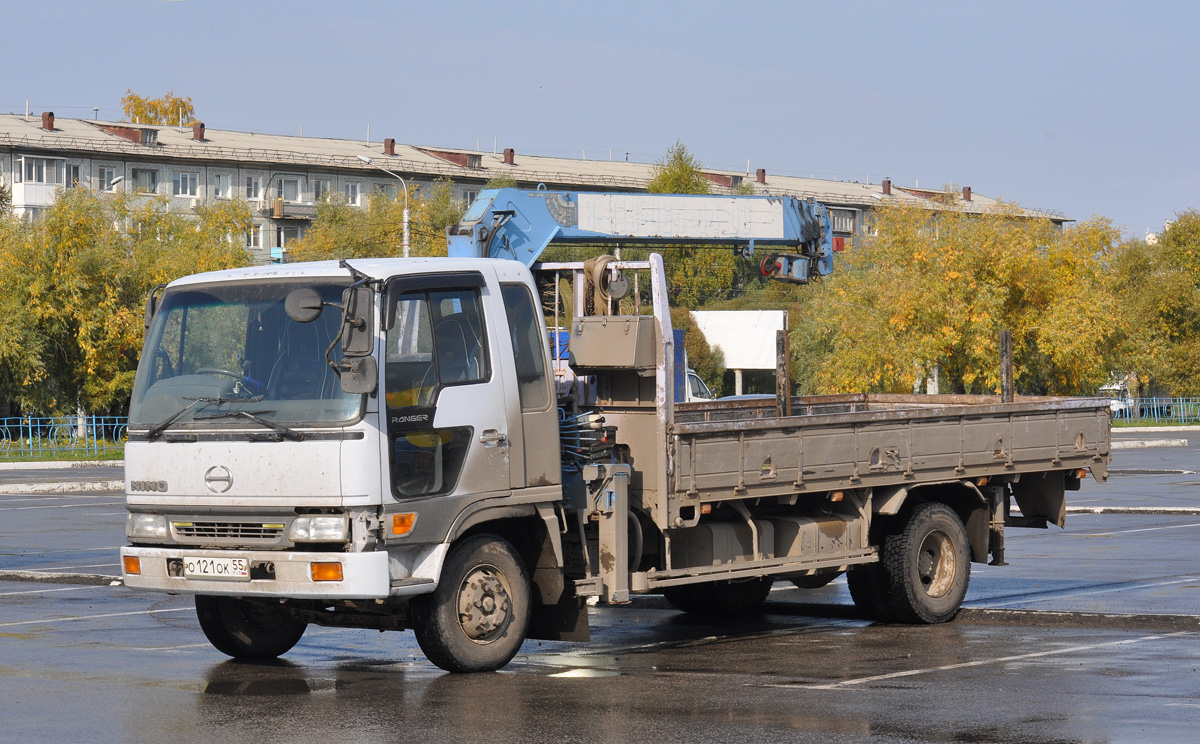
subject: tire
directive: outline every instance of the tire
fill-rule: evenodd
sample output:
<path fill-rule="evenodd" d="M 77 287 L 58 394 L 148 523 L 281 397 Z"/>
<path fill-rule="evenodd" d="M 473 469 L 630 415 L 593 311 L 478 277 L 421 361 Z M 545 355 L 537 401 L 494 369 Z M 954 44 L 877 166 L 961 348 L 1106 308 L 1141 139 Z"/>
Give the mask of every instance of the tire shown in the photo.
<path fill-rule="evenodd" d="M 885 537 L 881 559 L 883 572 L 887 579 L 887 599 L 882 610 L 892 621 L 919 624 L 931 624 L 949 621 L 957 614 L 968 588 L 970 572 L 970 560 L 965 529 L 957 514 L 945 504 L 925 503 L 916 507 L 902 529 Z"/>
<path fill-rule="evenodd" d="M 789 579 L 793 585 L 801 589 L 817 589 L 826 586 L 842 574 L 840 571 L 827 571 Z"/>
<path fill-rule="evenodd" d="M 412 626 L 419 645 L 429 660 L 446 671 L 458 673 L 493 671 L 505 666 L 515 655 L 525 639 L 531 616 L 531 589 L 528 571 L 509 542 L 496 535 L 478 535 L 466 539 L 451 549 L 443 567 L 440 581 L 434 592 L 414 599 L 412 603 Z"/>
<path fill-rule="evenodd" d="M 700 583 L 665 588 L 663 592 L 664 598 L 675 608 L 692 614 L 716 616 L 735 616 L 751 614 L 759 612 L 769 593 L 772 583 L 770 576 L 754 579 Z"/>
<path fill-rule="evenodd" d="M 890 618 L 888 598 L 888 582 L 886 574 L 879 563 L 851 566 L 847 572 L 847 584 L 854 605 L 870 619 L 879 622 L 888 622 Z"/>
<path fill-rule="evenodd" d="M 294 618 L 279 605 L 231 597 L 196 595 L 195 602 L 197 616 L 205 636 L 216 649 L 231 657 L 246 659 L 269 659 L 278 657 L 292 648 L 299 641 L 308 624 Z"/>

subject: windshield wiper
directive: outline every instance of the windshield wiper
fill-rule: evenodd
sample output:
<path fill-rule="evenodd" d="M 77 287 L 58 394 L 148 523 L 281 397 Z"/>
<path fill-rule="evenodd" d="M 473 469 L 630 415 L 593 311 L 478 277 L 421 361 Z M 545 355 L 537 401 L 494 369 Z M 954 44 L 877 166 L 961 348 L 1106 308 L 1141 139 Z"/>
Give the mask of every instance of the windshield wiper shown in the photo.
<path fill-rule="evenodd" d="M 258 413 L 273 413 L 273 411 L 266 411 L 252 412 L 244 410 L 232 410 L 217 412 L 201 416 L 194 416 L 193 421 L 212 420 L 226 418 L 244 418 L 259 424 L 271 430 L 284 438 L 294 441 L 301 441 L 305 439 L 304 434 L 281 424 L 274 422 L 262 417 Z"/>
<path fill-rule="evenodd" d="M 153 440 L 184 414 L 202 404 L 239 402 L 248 401 L 253 402 L 262 400 L 261 396 L 248 398 L 244 397 L 234 398 L 228 398 L 216 396 L 186 397 L 185 395 L 184 400 L 191 400 L 192 402 L 163 421 L 150 428 L 146 433 L 147 440 Z"/>

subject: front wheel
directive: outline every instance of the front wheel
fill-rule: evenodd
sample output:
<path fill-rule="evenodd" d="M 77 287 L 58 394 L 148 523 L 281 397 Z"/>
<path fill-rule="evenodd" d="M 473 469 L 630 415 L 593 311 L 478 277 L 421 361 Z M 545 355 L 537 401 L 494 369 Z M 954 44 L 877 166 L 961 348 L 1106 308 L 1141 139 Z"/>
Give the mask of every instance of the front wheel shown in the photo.
<path fill-rule="evenodd" d="M 205 636 L 216 649 L 233 658 L 266 659 L 278 657 L 289 650 L 299 641 L 308 624 L 296 619 L 278 605 L 232 597 L 197 595 L 195 601 L 197 616 Z"/>
<path fill-rule="evenodd" d="M 501 668 L 514 657 L 524 640 L 530 622 L 531 590 L 528 572 L 513 547 L 503 538 L 493 535 L 479 535 L 467 539 L 452 548 L 443 567 L 441 579 L 434 592 L 414 599 L 412 604 L 413 628 L 419 645 L 429 660 L 444 670 L 457 673 L 491 671 Z"/>
<path fill-rule="evenodd" d="M 957 613 L 968 589 L 970 567 L 966 531 L 958 515 L 946 505 L 932 502 L 917 506 L 902 529 L 885 537 L 881 559 L 888 583 L 887 612 L 895 621 L 913 623 L 941 623 L 952 619 Z"/>

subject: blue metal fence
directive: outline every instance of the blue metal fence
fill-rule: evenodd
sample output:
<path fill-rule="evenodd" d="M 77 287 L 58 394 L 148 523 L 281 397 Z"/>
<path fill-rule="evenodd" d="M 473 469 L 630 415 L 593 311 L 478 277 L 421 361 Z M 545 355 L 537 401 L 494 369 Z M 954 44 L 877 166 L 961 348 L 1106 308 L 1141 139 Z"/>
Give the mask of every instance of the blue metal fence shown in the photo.
<path fill-rule="evenodd" d="M 127 434 L 127 416 L 61 416 L 57 417 L 16 417 L 0 418 L 0 460 L 50 458 L 65 456 L 98 456 L 123 452 Z"/>
<path fill-rule="evenodd" d="M 1200 398 L 1174 397 L 1147 397 L 1140 398 L 1114 399 L 1111 404 L 1114 419 L 1155 424 L 1186 424 L 1200 422 Z"/>

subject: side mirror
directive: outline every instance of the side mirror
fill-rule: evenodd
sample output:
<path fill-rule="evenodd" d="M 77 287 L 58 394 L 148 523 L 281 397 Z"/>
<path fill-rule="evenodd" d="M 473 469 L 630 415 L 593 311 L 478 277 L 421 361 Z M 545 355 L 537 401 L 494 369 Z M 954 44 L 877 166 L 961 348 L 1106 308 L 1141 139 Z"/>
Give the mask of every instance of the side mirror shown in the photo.
<path fill-rule="evenodd" d="M 345 309 L 343 320 L 342 350 L 345 357 L 370 357 L 374 347 L 375 334 L 373 321 L 374 293 L 369 287 L 359 287 L 346 290 L 343 294 L 343 305 Z"/>
<path fill-rule="evenodd" d="M 157 295 L 165 290 L 166 284 L 159 284 L 151 289 L 147 299 L 144 315 L 144 331 L 148 333 L 154 317 L 157 313 L 160 298 Z"/>
<path fill-rule="evenodd" d="M 358 357 L 348 357 L 340 364 L 340 384 L 343 391 L 350 394 L 369 394 L 375 392 L 378 382 L 378 367 L 374 356 L 360 356 Z"/>
<path fill-rule="evenodd" d="M 298 323 L 309 323 L 314 321 L 322 314 L 323 304 L 320 294 L 312 288 L 301 288 L 292 291 L 285 297 L 285 311 L 289 318 Z"/>

